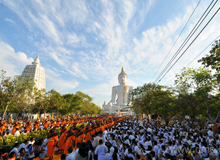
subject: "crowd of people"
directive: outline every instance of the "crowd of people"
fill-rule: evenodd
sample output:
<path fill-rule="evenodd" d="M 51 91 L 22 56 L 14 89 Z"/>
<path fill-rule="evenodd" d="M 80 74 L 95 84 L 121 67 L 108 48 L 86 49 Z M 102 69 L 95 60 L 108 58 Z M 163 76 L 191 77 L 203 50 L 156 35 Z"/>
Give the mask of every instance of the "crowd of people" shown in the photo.
<path fill-rule="evenodd" d="M 214 133 L 207 123 L 203 126 L 199 125 L 193 125 L 185 121 L 181 123 L 178 122 L 166 125 L 166 124 L 155 123 L 155 120 L 144 119 L 142 124 L 137 119 L 132 117 L 119 117 L 115 118 L 109 117 L 101 117 L 103 118 L 90 119 L 76 120 L 71 121 L 63 120 L 57 126 L 53 120 L 42 123 L 38 121 L 34 124 L 32 124 L 29 131 L 27 130 L 28 126 L 23 126 L 17 127 L 18 123 L 13 126 L 17 129 L 14 134 L 18 131 L 28 132 L 34 130 L 39 129 L 47 123 L 48 127 L 52 127 L 46 138 L 35 141 L 34 136 L 21 144 L 16 143 L 13 149 L 8 153 L 1 152 L 1 159 L 5 160 L 8 159 L 27 159 L 31 160 L 37 157 L 40 159 L 47 157 L 52 160 L 55 154 L 61 154 L 61 160 L 166 160 L 164 159 L 172 160 L 176 159 L 180 160 L 184 159 L 195 160 L 199 160 L 206 159 L 215 160 L 219 159 L 219 151 L 220 139 L 218 133 Z M 77 128 L 77 124 L 83 122 L 88 125 L 81 125 Z M 60 126 L 60 132 L 56 134 L 56 128 Z M 72 126 L 68 130 L 67 128 L 68 124 Z M 26 125 L 30 125 L 30 120 Z M 35 124 L 37 123 L 41 123 L 37 126 Z M 6 136 L 2 134 L 3 137 Z"/>

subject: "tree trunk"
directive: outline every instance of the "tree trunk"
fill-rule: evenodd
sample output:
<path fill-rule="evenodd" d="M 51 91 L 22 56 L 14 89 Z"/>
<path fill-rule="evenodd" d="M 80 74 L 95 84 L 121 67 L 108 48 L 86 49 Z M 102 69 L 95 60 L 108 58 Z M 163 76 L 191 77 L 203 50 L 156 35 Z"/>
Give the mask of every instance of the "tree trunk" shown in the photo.
<path fill-rule="evenodd" d="M 10 103 L 8 103 L 5 108 L 4 112 L 2 116 L 2 120 L 4 120 L 4 117 Z"/>

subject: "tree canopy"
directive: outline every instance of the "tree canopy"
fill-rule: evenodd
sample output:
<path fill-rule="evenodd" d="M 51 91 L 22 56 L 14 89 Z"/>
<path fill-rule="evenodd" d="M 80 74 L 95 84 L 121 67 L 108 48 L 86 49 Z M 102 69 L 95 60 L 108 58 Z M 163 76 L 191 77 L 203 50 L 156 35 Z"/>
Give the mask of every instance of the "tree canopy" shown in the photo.
<path fill-rule="evenodd" d="M 1 104 L 0 112 L 3 112 L 3 118 L 6 112 L 19 113 L 30 112 L 34 114 L 39 113 L 37 114 L 48 113 L 55 113 L 64 115 L 71 114 L 85 114 L 83 115 L 92 114 L 98 114 L 101 112 L 101 108 L 96 105 L 92 102 L 93 98 L 83 92 L 79 91 L 74 94 L 73 93 L 61 94 L 53 89 L 46 92 L 46 89 L 38 90 L 32 80 L 27 76 L 24 80 L 21 76 L 7 77 L 5 76 L 6 72 L 2 70 L 0 78 L 1 79 L 0 88 L 0 106 Z"/>

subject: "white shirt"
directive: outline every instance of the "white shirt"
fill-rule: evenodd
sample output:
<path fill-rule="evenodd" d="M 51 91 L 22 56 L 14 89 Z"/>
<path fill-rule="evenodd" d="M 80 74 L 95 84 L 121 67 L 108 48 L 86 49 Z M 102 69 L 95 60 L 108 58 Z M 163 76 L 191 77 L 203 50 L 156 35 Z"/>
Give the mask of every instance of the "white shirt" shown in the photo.
<path fill-rule="evenodd" d="M 128 155 L 128 149 L 126 149 L 124 153 L 125 156 Z"/>
<path fill-rule="evenodd" d="M 19 149 L 15 147 L 9 152 L 12 153 L 10 152 L 15 152 L 16 155 L 16 157 L 19 151 L 17 150 Z"/>
<path fill-rule="evenodd" d="M 133 154 L 130 153 L 126 156 L 133 158 L 133 160 L 135 160 L 135 158 Z"/>
<path fill-rule="evenodd" d="M 210 130 L 207 132 L 209 136 L 213 136 L 213 131 Z"/>
<path fill-rule="evenodd" d="M 139 148 L 140 147 L 136 146 L 135 145 L 134 150 L 137 154 L 139 150 Z"/>
<path fill-rule="evenodd" d="M 66 158 L 66 160 L 75 160 L 75 153 L 73 152 L 69 154 L 68 154 Z"/>
<path fill-rule="evenodd" d="M 14 134 L 15 138 L 16 137 L 20 135 L 20 131 L 16 131 Z"/>
<path fill-rule="evenodd" d="M 25 150 L 26 146 L 25 143 L 23 143 L 19 146 L 18 150 L 19 152 L 21 148 L 24 148 Z"/>
<path fill-rule="evenodd" d="M 154 153 L 155 151 L 155 156 L 157 156 L 159 148 L 156 144 L 153 148 Z"/>
<path fill-rule="evenodd" d="M 100 145 L 96 147 L 95 154 L 99 155 L 98 156 L 98 160 L 103 160 L 105 158 L 105 154 L 108 152 L 108 148 L 104 145 Z"/>

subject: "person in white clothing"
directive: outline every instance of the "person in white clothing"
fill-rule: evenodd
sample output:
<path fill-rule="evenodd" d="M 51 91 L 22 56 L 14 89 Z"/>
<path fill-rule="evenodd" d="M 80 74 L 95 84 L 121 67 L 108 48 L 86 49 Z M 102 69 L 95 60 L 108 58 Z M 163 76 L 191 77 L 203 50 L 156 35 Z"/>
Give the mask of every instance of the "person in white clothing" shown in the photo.
<path fill-rule="evenodd" d="M 73 152 L 73 148 L 71 147 L 68 148 L 68 153 L 66 159 L 67 160 L 75 160 L 75 153 Z"/>
<path fill-rule="evenodd" d="M 27 140 L 25 140 L 24 143 L 23 143 L 19 146 L 18 150 L 19 152 L 21 148 L 27 148 L 27 146 L 29 143 L 29 141 Z"/>
<path fill-rule="evenodd" d="M 155 156 L 157 156 L 159 148 L 157 145 L 157 141 L 154 141 L 153 144 L 153 151 L 155 152 Z"/>
<path fill-rule="evenodd" d="M 15 147 L 9 152 L 12 153 L 10 152 L 15 152 L 16 155 L 16 157 L 19 151 L 18 148 L 19 148 L 19 144 L 17 143 L 15 143 Z"/>
<path fill-rule="evenodd" d="M 210 127 L 207 133 L 208 135 L 213 137 L 213 132 L 211 128 Z"/>
<path fill-rule="evenodd" d="M 98 155 L 98 160 L 103 160 L 105 158 L 105 154 L 108 152 L 108 148 L 103 144 L 103 140 L 101 138 L 99 141 L 99 145 L 96 147 L 95 154 Z"/>
<path fill-rule="evenodd" d="M 16 132 L 14 134 L 15 137 L 19 136 L 20 134 L 19 128 L 16 128 Z"/>

